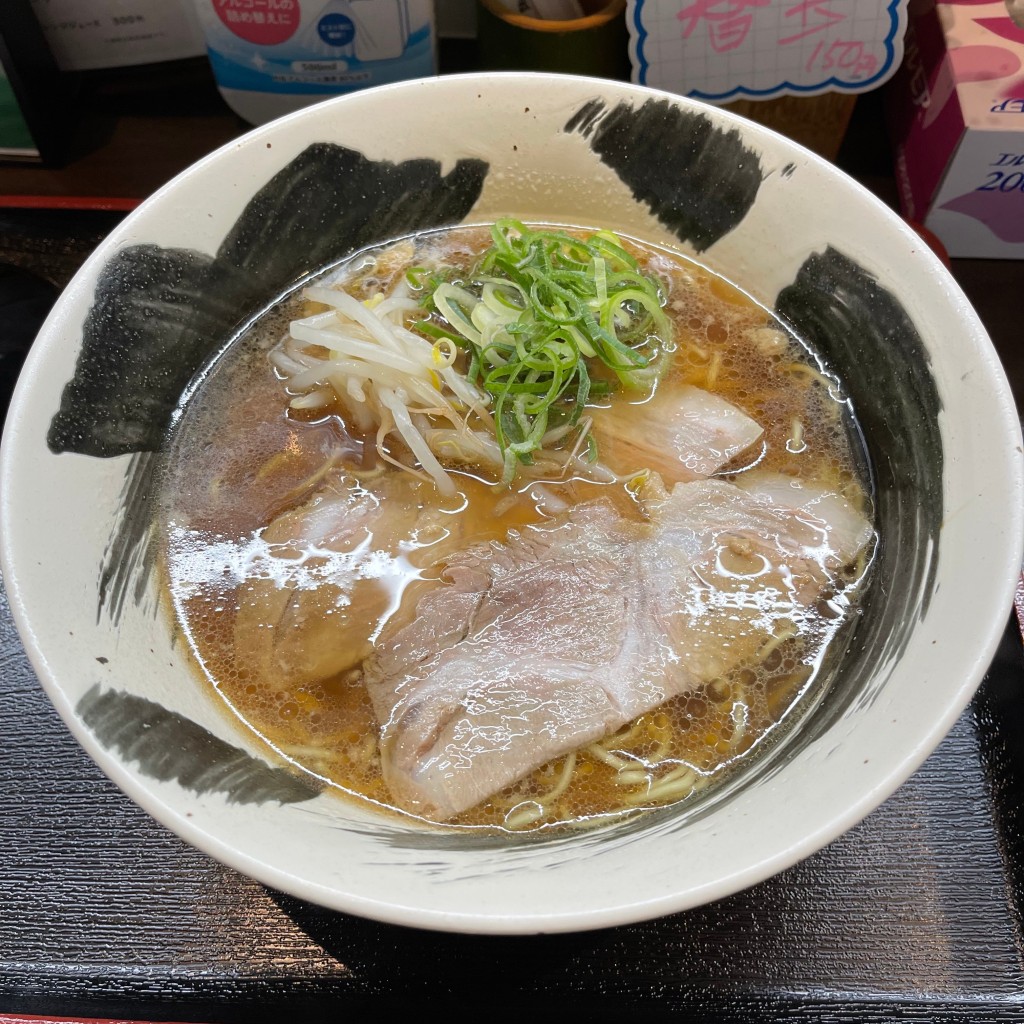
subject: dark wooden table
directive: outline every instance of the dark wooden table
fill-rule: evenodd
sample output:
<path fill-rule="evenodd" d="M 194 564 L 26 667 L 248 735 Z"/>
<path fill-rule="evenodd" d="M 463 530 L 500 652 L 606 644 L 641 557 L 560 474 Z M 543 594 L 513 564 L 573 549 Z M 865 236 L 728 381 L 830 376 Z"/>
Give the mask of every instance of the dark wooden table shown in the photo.
<path fill-rule="evenodd" d="M 251 881 L 186 845 L 134 805 L 102 775 L 67 732 L 34 678 L 0 591 L 0 1022 L 9 1014 L 222 1022 L 359 1020 L 391 1012 L 419 1016 L 428 1008 L 464 1019 L 511 1020 L 570 1013 L 575 1020 L 622 1022 L 652 1016 L 699 1022 L 838 1021 L 1024 1021 L 1024 692 L 1024 653 L 1016 621 L 1009 620 L 1000 652 L 973 703 L 931 759 L 888 802 L 832 845 L 769 881 L 704 908 L 633 926 L 557 937 L 489 938 L 441 935 L 387 926 L 320 909 Z M 36 318 L 121 215 L 115 212 L 0 208 L 0 262 L 35 275 L 28 280 L 0 274 L 0 366 L 9 382 Z M 953 270 L 981 314 L 1006 364 L 1020 408 L 1024 408 L 1024 349 L 1018 338 L 1022 267 L 1009 261 L 962 261 Z M 860 101 L 838 162 L 890 201 L 892 185 L 877 96 Z M 14 181 L 0 169 L 0 195 Z"/>

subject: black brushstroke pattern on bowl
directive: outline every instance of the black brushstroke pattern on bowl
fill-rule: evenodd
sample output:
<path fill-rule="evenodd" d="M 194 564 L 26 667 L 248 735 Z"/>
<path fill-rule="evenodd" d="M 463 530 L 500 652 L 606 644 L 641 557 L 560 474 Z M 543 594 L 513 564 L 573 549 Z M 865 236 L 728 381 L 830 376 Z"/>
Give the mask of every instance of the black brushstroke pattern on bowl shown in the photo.
<path fill-rule="evenodd" d="M 377 242 L 465 219 L 479 197 L 489 167 L 480 160 L 461 160 L 443 177 L 437 161 L 376 162 L 344 147 L 319 142 L 307 148 L 255 195 L 214 255 L 142 244 L 118 252 L 104 268 L 84 328 L 83 348 L 47 437 L 51 450 L 105 457 L 142 452 L 127 471 L 121 522 L 100 577 L 100 602 L 115 621 L 127 600 L 140 602 L 153 561 L 151 501 L 166 431 L 191 380 L 243 322 L 308 274 Z M 778 297 L 777 310 L 850 386 L 877 477 L 875 481 L 881 543 L 874 587 L 850 644 L 840 683 L 802 729 L 796 750 L 821 733 L 866 686 L 879 649 L 897 653 L 926 604 L 932 587 L 942 511 L 941 486 L 942 453 L 937 424 L 939 406 L 922 341 L 899 301 L 852 260 L 831 248 L 807 258 L 793 282 Z M 744 145 L 738 131 L 719 129 L 703 114 L 677 109 L 669 101 L 649 100 L 637 108 L 595 100 L 581 106 L 564 128 L 583 137 L 593 152 L 676 237 L 701 252 L 736 228 L 755 204 L 764 174 L 757 154 Z M 129 735 L 131 715 L 120 718 L 115 742 L 93 715 L 96 694 L 79 708 L 105 745 L 132 752 L 143 774 L 159 778 L 168 770 L 158 753 Z M 181 740 L 210 770 L 196 777 L 215 780 L 223 751 L 213 742 L 195 743 L 196 724 L 166 713 L 161 726 L 170 735 L 180 725 Z M 107 706 L 128 708 L 129 695 L 107 695 Z"/>

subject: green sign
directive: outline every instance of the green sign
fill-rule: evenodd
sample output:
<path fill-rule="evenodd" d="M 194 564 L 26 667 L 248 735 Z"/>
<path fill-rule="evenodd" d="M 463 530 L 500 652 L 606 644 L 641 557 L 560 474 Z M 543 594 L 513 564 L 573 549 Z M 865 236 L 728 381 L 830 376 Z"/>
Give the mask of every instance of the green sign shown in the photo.
<path fill-rule="evenodd" d="M 0 156 L 39 157 L 39 152 L 25 119 L 10 82 L 0 65 Z"/>

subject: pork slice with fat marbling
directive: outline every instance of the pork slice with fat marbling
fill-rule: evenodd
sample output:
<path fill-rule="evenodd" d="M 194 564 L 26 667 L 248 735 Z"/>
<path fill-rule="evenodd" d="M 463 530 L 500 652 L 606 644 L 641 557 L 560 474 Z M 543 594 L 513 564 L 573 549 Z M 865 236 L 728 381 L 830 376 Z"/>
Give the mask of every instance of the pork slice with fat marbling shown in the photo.
<path fill-rule="evenodd" d="M 472 806 L 552 758 L 602 736 L 690 685 L 690 680 L 671 672 L 646 614 L 637 540 L 648 527 L 624 520 L 603 501 L 581 509 L 552 528 L 511 535 L 507 543 L 475 546 L 449 559 L 443 583 L 420 599 L 413 622 L 382 641 L 365 667 L 365 678 L 382 728 L 382 757 L 386 779 L 398 804 L 409 809 L 447 818 Z"/>
<path fill-rule="evenodd" d="M 611 415 L 600 409 L 593 411 L 593 431 L 604 459 L 621 471 L 627 472 L 644 468 L 657 472 L 667 485 L 710 477 L 762 438 L 763 428 L 737 406 L 718 395 L 690 385 L 670 391 L 658 391 L 646 401 L 630 405 L 626 415 Z"/>
<path fill-rule="evenodd" d="M 240 593 L 235 625 L 235 645 L 239 664 L 278 687 L 290 687 L 326 679 L 359 665 L 372 650 L 365 622 L 387 618 L 407 580 L 415 574 L 414 563 L 431 560 L 444 550 L 444 541 L 422 548 L 421 535 L 443 532 L 418 505 L 415 480 L 397 475 L 384 476 L 365 486 L 354 477 L 341 471 L 331 474 L 308 500 L 276 517 L 251 543 L 250 575 Z"/>
<path fill-rule="evenodd" d="M 815 520 L 722 480 L 678 484 L 670 494 L 651 486 L 643 496 L 647 521 L 627 519 L 602 500 L 579 508 L 552 525 L 511 534 L 506 542 L 477 545 L 449 557 L 441 580 L 420 597 L 411 623 L 383 631 L 363 675 L 381 725 L 382 766 L 396 804 L 413 812 L 446 820 L 468 809 L 543 764 L 606 735 L 673 696 L 689 692 L 755 655 L 784 620 L 788 629 L 808 629 L 814 601 L 833 579 L 823 528 L 807 544 L 807 524 Z"/>

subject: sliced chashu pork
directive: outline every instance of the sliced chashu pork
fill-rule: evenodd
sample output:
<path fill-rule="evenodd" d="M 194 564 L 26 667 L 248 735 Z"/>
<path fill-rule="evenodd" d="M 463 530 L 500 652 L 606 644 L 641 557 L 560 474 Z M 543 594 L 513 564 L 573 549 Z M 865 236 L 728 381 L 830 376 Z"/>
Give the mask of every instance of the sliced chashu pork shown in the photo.
<path fill-rule="evenodd" d="M 593 432 L 603 459 L 621 472 L 648 469 L 658 473 L 667 485 L 710 477 L 762 438 L 763 428 L 738 407 L 720 396 L 690 385 L 657 391 L 649 400 L 629 406 L 625 414 L 610 416 L 600 408 L 593 413 Z"/>
<path fill-rule="evenodd" d="M 376 626 L 397 604 L 404 586 L 415 574 L 417 561 L 430 562 L 444 551 L 443 545 L 430 546 L 443 531 L 447 542 L 454 542 L 447 528 L 442 530 L 420 506 L 416 492 L 420 484 L 405 474 L 387 474 L 373 481 L 372 490 L 341 470 L 331 476 L 308 501 L 274 519 L 259 537 L 258 567 L 241 591 L 235 626 L 235 657 L 257 677 L 286 688 L 328 678 L 358 665 L 369 655 Z"/>
<path fill-rule="evenodd" d="M 607 734 L 669 698 L 694 689 L 755 654 L 784 620 L 787 628 L 807 628 L 812 606 L 849 555 L 832 548 L 830 526 L 809 512 L 721 481 L 698 481 L 646 494 L 648 522 L 626 520 L 603 500 L 577 509 L 552 526 L 511 534 L 506 543 L 475 546 L 450 556 L 441 582 L 420 598 L 411 624 L 384 631 L 363 672 L 382 729 L 381 748 L 385 778 L 398 806 L 442 820 L 468 809 L 544 763 Z M 867 543 L 871 529 L 860 516 L 859 545 Z M 838 498 L 845 514 L 858 515 Z"/>
<path fill-rule="evenodd" d="M 305 503 L 275 518 L 261 535 L 260 570 L 242 591 L 234 633 L 239 662 L 259 677 L 290 687 L 328 678 L 360 664 L 372 651 L 365 622 L 385 617 L 395 605 L 402 579 L 409 570 L 399 553 L 430 514 L 421 511 L 414 490 L 419 485 L 403 474 L 387 474 L 366 487 L 339 469 L 327 475 L 321 488 Z M 603 451 L 606 445 L 621 466 L 652 466 L 668 482 L 708 477 L 761 437 L 762 429 L 732 403 L 688 385 L 669 401 L 657 393 L 649 402 L 633 407 L 626 428 L 614 435 L 604 436 L 600 410 L 595 425 Z M 420 562 L 433 561 L 457 541 L 449 535 L 445 544 L 434 544 Z"/>

